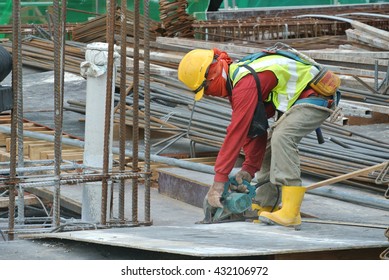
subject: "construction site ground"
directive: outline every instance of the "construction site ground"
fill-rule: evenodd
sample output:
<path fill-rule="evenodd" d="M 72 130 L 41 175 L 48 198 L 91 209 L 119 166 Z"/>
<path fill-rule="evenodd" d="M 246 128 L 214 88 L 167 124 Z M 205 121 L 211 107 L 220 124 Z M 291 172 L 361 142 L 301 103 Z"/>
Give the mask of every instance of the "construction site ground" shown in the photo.
<path fill-rule="evenodd" d="M 204 218 L 202 209 L 162 194 L 154 187 L 151 194 L 151 213 L 153 222 L 153 226 L 129 227 L 117 227 L 105 229 L 57 232 L 57 233 L 22 234 L 18 240 L 0 243 L 1 252 L 0 259 L 48 260 L 53 259 L 71 260 L 78 259 L 205 259 L 229 258 L 252 259 L 377 259 L 379 255 L 387 246 L 387 241 L 384 235 L 385 226 L 388 220 L 388 212 L 320 196 L 307 194 L 304 200 L 301 211 L 305 215 L 301 231 L 279 226 L 270 226 L 249 222 L 230 222 L 215 224 L 196 224 Z M 64 186 L 61 189 L 61 196 L 81 202 L 82 187 Z M 186 177 L 195 178 L 203 185 L 212 183 L 212 175 L 185 170 Z M 143 189 L 141 185 L 139 192 L 139 220 L 143 221 Z M 131 188 L 128 184 L 126 191 L 126 202 L 131 203 Z M 353 191 L 337 185 L 337 188 L 343 191 Z M 131 217 L 131 212 L 127 211 L 125 215 Z M 317 218 L 307 218 L 312 216 Z"/>
<path fill-rule="evenodd" d="M 303 214 L 303 225 L 300 231 L 279 226 L 270 226 L 246 221 L 214 224 L 197 224 L 204 216 L 202 208 L 196 203 L 189 203 L 183 199 L 169 196 L 156 186 L 151 189 L 151 211 L 152 225 L 135 227 L 129 226 L 100 229 L 19 235 L 15 241 L 0 242 L 0 260 L 48 260 L 57 259 L 66 260 L 85 259 L 89 260 L 108 259 L 237 259 L 379 259 L 379 254 L 389 246 L 384 233 L 388 225 L 389 215 L 388 211 L 310 193 L 306 194 L 301 210 Z M 53 128 L 52 108 L 53 104 L 46 103 L 53 99 L 43 98 L 53 91 L 52 72 L 39 72 L 27 68 L 23 78 L 25 98 L 24 102 L 25 118 Z M 178 183 L 174 187 L 179 188 L 187 180 L 200 186 L 204 190 L 212 184 L 213 175 L 172 167 L 159 168 L 158 174 L 169 174 L 162 183 L 167 183 L 174 178 Z M 83 137 L 83 116 L 74 112 L 64 111 L 64 132 L 80 137 Z M 85 80 L 72 75 L 65 75 L 65 99 L 79 98 L 85 90 Z M 61 186 L 61 198 L 70 200 L 76 205 L 80 205 L 82 200 L 82 186 Z M 389 138 L 388 123 L 354 128 L 377 137 Z M 355 194 L 360 192 L 348 186 L 338 184 L 322 188 L 332 191 Z M 126 191 L 126 216 L 131 218 L 131 183 L 127 182 Z M 189 149 L 187 142 L 183 140 L 175 146 L 170 147 L 167 152 L 183 152 L 179 149 Z M 139 187 L 139 220 L 143 221 L 143 185 Z M 364 192 L 363 196 L 369 196 L 388 206 L 389 202 L 383 197 Z M 317 178 L 304 176 L 305 186 L 315 182 Z M 200 151 L 215 152 L 199 145 Z"/>

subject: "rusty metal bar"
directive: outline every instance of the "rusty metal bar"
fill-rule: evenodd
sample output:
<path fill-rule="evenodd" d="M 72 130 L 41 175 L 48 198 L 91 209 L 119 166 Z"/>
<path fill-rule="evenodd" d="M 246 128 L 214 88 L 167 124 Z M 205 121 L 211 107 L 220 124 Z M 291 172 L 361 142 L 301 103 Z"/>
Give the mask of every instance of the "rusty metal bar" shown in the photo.
<path fill-rule="evenodd" d="M 17 42 L 19 54 L 18 57 L 18 70 L 17 74 L 12 75 L 17 75 L 18 85 L 18 92 L 17 109 L 18 107 L 17 114 L 17 136 L 18 136 L 17 140 L 18 146 L 17 145 L 18 155 L 24 155 L 23 134 L 24 136 L 23 119 L 23 78 L 22 71 L 23 71 L 22 67 L 21 34 L 21 21 L 18 24 L 18 38 Z M 18 224 L 23 224 L 25 219 L 24 212 L 24 192 L 22 188 L 18 188 L 18 216 L 17 218 Z M 18 165 L 19 169 L 24 167 L 24 156 L 18 156 Z M 17 172 L 18 176 L 22 175 L 22 173 Z"/>
<path fill-rule="evenodd" d="M 21 21 L 20 18 L 20 1 L 16 0 L 13 3 L 13 35 L 12 54 L 13 58 L 12 75 L 13 101 L 13 108 L 11 114 L 11 145 L 10 156 L 11 154 L 10 163 L 10 170 L 9 193 L 9 227 L 8 240 L 14 240 L 15 212 L 15 198 L 16 172 L 16 162 L 17 158 L 16 149 L 17 143 L 16 138 L 17 140 L 18 118 L 19 112 L 18 104 L 21 92 L 20 91 L 20 81 L 22 65 L 21 63 L 20 28 Z"/>
<path fill-rule="evenodd" d="M 61 139 L 62 137 L 62 114 L 63 94 L 64 72 L 64 57 L 63 55 L 64 51 L 63 24 L 64 26 L 59 0 L 55 0 L 53 3 L 53 18 L 54 40 L 54 114 L 55 130 L 54 139 L 55 137 L 54 146 L 54 156 L 55 174 L 57 179 L 54 185 L 53 202 L 53 226 L 59 226 L 60 222 L 60 182 L 59 178 L 61 174 L 61 170 L 60 166 L 62 161 L 62 153 L 61 155 L 62 145 Z M 63 0 L 60 5 L 64 5 Z"/>
<path fill-rule="evenodd" d="M 93 175 L 93 174 L 88 175 L 70 176 L 64 177 L 59 179 L 62 184 L 72 184 L 88 182 L 95 182 L 103 180 L 106 178 L 110 180 L 133 179 L 138 179 L 141 175 L 145 175 L 145 173 L 128 173 L 124 174 L 120 173 L 115 173 L 109 174 L 97 174 Z M 53 186 L 58 180 L 58 178 L 45 178 L 44 181 L 42 177 L 39 181 L 21 182 L 20 184 L 22 188 L 31 187 L 42 187 Z"/>
<path fill-rule="evenodd" d="M 123 12 L 125 13 L 121 13 L 120 22 L 121 20 L 121 48 L 120 81 L 120 109 L 119 132 L 119 163 L 121 172 L 125 172 L 125 153 L 126 131 L 126 126 L 125 122 L 126 114 L 126 97 L 127 93 L 126 86 L 126 71 L 122 71 L 126 68 L 126 56 L 127 58 L 126 49 L 127 25 L 127 13 Z M 119 219 L 120 223 L 125 223 L 124 209 L 125 211 L 125 180 L 121 179 L 119 186 Z M 121 1 L 121 11 L 127 11 L 127 1 Z"/>
<path fill-rule="evenodd" d="M 149 1 L 147 0 L 144 3 L 144 55 L 144 90 L 145 118 L 144 116 L 145 124 L 144 132 L 145 158 L 145 170 L 146 174 L 145 181 L 145 200 L 144 204 L 145 214 L 145 222 L 151 222 L 150 205 L 151 207 L 150 198 L 150 193 L 151 181 L 150 174 L 151 170 L 150 163 L 150 150 L 151 146 L 150 139 L 151 138 L 150 131 L 150 30 L 149 32 L 150 26 Z"/>
<path fill-rule="evenodd" d="M 108 53 L 107 74 L 106 97 L 105 115 L 104 144 L 103 171 L 103 175 L 108 174 L 109 168 L 110 152 L 109 148 L 110 142 L 111 118 L 112 94 L 113 79 L 114 63 L 113 59 L 114 47 L 114 39 L 115 17 L 115 12 L 116 0 L 107 0 L 108 17 L 107 18 L 107 31 L 106 35 L 108 44 Z M 108 180 L 107 176 L 103 176 L 102 181 L 102 190 L 101 213 L 101 224 L 106 225 L 108 186 Z"/>
<path fill-rule="evenodd" d="M 134 3 L 134 61 L 133 60 L 134 67 L 133 74 L 134 72 L 133 83 L 133 147 L 133 154 L 132 161 L 133 171 L 136 172 L 138 171 L 138 163 L 139 159 L 138 157 L 139 151 L 138 147 L 139 143 L 139 78 L 139 61 L 140 29 L 140 4 L 139 0 L 135 0 Z M 137 224 L 138 220 L 138 180 L 133 178 L 132 183 L 132 222 Z"/>

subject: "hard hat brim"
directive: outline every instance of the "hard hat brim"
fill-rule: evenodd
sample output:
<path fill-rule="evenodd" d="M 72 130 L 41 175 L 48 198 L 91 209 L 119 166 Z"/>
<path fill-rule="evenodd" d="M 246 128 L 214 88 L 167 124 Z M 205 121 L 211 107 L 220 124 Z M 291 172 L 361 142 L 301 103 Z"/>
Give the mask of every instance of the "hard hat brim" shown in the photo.
<path fill-rule="evenodd" d="M 201 100 L 204 94 L 204 89 L 203 87 L 200 91 L 195 94 L 195 99 L 194 97 L 195 101 L 197 101 Z"/>

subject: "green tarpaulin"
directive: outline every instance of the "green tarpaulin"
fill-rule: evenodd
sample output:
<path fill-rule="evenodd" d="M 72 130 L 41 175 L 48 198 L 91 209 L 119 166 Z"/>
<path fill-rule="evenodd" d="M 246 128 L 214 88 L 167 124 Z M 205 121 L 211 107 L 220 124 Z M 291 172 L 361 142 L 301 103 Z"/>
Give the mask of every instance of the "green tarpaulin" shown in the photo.
<path fill-rule="evenodd" d="M 303 0 L 280 0 L 276 1 L 272 0 L 228 0 L 229 6 L 235 3 L 238 8 L 252 8 L 275 7 L 301 6 L 310 5 L 331 5 L 335 3 L 342 4 L 357 4 L 378 3 L 389 2 L 389 0 Z M 93 15 L 76 11 L 77 10 L 104 14 L 106 11 L 106 0 L 68 0 L 67 5 L 69 9 L 67 13 L 67 22 L 75 23 L 87 21 Z M 53 1 L 21 1 L 22 13 L 22 23 L 39 23 L 38 16 L 40 21 L 45 17 L 47 8 L 52 5 Z M 207 11 L 210 0 L 188 0 L 188 5 L 187 12 L 193 15 L 198 19 L 205 19 L 205 12 Z M 9 24 L 12 17 L 12 0 L 0 0 L 0 25 L 5 24 Z M 149 0 L 149 5 L 150 17 L 154 20 L 159 21 L 159 0 Z M 133 11 L 134 0 L 128 0 L 128 8 Z M 141 13 L 143 14 L 143 5 L 144 1 L 139 1 Z M 224 2 L 223 0 L 220 9 L 224 8 Z M 117 1 L 119 6 L 121 1 Z"/>

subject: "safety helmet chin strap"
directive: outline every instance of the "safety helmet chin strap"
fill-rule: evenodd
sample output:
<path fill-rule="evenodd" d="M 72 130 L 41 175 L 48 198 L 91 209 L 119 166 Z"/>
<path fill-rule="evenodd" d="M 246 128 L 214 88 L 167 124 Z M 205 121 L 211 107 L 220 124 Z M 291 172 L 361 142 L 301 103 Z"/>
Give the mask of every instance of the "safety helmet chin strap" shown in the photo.
<path fill-rule="evenodd" d="M 227 72 L 226 86 L 228 94 L 231 98 L 232 95 L 232 83 L 229 75 Z"/>

